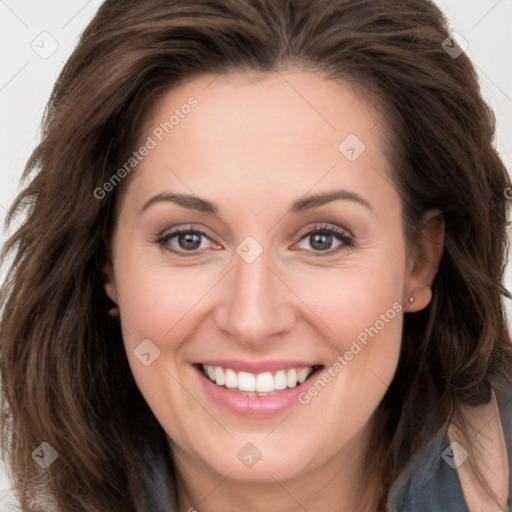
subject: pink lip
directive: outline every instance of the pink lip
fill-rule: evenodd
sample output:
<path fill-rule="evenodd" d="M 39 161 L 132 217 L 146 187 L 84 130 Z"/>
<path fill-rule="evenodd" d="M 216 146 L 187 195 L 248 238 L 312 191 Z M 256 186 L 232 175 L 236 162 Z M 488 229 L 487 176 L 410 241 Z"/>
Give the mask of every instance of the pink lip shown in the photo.
<path fill-rule="evenodd" d="M 199 362 L 198 364 L 213 366 L 218 366 L 224 368 L 230 368 L 237 372 L 243 371 L 255 374 L 266 372 L 274 372 L 282 369 L 284 370 L 294 368 L 301 368 L 314 366 L 317 364 L 301 361 L 269 361 L 255 362 L 239 360 L 209 360 Z"/>
<path fill-rule="evenodd" d="M 196 371 L 203 386 L 207 394 L 219 405 L 230 412 L 234 414 L 246 417 L 261 418 L 272 417 L 283 413 L 298 403 L 298 395 L 310 386 L 309 378 L 297 387 L 280 391 L 275 394 L 264 396 L 251 396 L 233 391 L 228 388 L 217 385 L 204 375 L 199 367 L 195 365 L 193 367 Z M 305 367 L 304 363 L 299 365 L 290 367 Z M 220 363 L 214 366 L 222 366 Z M 315 371 L 310 375 L 315 375 Z M 232 368 L 233 366 L 226 366 Z"/>

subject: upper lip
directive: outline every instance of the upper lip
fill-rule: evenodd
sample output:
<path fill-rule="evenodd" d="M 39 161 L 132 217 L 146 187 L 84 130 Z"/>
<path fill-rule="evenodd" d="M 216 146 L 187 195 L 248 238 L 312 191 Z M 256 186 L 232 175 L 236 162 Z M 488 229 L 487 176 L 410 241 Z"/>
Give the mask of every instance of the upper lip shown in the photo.
<path fill-rule="evenodd" d="M 267 372 L 274 372 L 280 370 L 285 370 L 295 368 L 300 368 L 320 366 L 318 363 L 314 363 L 301 361 L 279 361 L 275 360 L 269 361 L 247 361 L 230 359 L 232 360 L 210 360 L 202 361 L 196 364 L 222 367 L 231 369 L 237 372 L 243 371 L 255 374 Z"/>

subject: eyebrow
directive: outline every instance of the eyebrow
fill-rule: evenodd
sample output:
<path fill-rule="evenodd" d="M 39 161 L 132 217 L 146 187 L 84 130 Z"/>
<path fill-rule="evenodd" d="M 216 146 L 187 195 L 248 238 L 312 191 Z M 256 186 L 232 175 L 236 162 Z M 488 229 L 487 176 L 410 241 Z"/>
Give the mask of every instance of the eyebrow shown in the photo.
<path fill-rule="evenodd" d="M 336 190 L 332 191 L 320 193 L 299 199 L 293 202 L 288 213 L 299 213 L 325 204 L 337 200 L 344 200 L 358 203 L 370 210 L 373 211 L 371 204 L 365 199 L 353 192 L 346 190 Z M 145 202 L 140 212 L 140 215 L 151 206 L 158 203 L 165 202 L 170 202 L 191 210 L 195 210 L 200 212 L 217 215 L 219 211 L 219 207 L 215 204 L 209 201 L 193 195 L 166 192 L 155 195 Z"/>

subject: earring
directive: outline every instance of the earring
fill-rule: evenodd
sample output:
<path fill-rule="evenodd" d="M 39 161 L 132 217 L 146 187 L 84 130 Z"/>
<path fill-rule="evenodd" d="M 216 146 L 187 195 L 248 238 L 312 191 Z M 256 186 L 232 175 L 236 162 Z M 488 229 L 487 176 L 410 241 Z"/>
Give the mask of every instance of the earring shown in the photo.
<path fill-rule="evenodd" d="M 415 299 L 414 296 L 410 296 L 409 299 L 408 298 L 410 304 L 411 304 L 413 303 Z"/>
<path fill-rule="evenodd" d="M 120 313 L 119 307 L 115 306 L 108 311 L 108 315 L 112 317 L 117 317 L 121 314 Z"/>

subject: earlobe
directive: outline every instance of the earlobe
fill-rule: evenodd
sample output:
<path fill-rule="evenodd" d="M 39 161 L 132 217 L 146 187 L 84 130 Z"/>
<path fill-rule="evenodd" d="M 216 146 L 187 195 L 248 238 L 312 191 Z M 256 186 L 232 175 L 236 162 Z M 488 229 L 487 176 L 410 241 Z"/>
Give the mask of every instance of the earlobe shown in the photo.
<path fill-rule="evenodd" d="M 430 210 L 425 214 L 420 223 L 420 234 L 410 251 L 409 263 L 408 267 L 403 299 L 404 309 L 407 312 L 414 312 L 419 311 L 427 307 L 431 300 L 432 296 L 432 285 L 441 261 L 444 246 L 445 228 L 444 220 L 442 214 L 439 210 Z"/>

